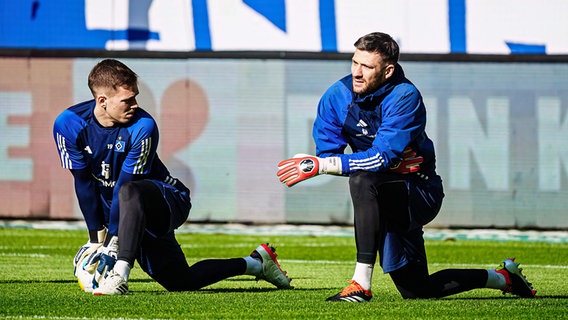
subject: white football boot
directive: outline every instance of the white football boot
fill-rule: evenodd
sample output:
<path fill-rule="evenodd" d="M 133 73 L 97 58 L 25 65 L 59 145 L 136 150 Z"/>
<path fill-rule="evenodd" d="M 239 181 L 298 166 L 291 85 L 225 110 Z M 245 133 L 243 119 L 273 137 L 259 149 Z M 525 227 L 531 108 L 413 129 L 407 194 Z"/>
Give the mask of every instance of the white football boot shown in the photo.
<path fill-rule="evenodd" d="M 99 287 L 93 290 L 93 295 L 99 296 L 104 295 L 123 295 L 128 293 L 128 283 L 123 277 L 113 270 L 111 270 L 105 278 L 101 282 Z"/>

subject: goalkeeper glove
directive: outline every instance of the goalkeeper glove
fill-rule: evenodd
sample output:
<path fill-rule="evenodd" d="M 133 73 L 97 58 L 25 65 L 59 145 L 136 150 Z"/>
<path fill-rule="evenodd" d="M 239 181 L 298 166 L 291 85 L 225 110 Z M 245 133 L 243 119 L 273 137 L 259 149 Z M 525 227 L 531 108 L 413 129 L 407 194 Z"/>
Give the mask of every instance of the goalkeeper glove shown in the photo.
<path fill-rule="evenodd" d="M 403 157 L 401 161 L 397 164 L 395 166 L 391 166 L 390 170 L 398 173 L 405 174 L 417 172 L 420 170 L 420 165 L 424 160 L 422 156 L 418 156 L 416 152 L 409 147 L 407 147 L 403 152 Z"/>
<path fill-rule="evenodd" d="M 278 165 L 278 170 L 277 175 L 280 181 L 290 187 L 302 181 L 313 177 L 320 174 L 326 174 L 341 175 L 342 169 L 341 159 L 338 157 L 333 157 L 321 158 L 304 154 L 297 154 L 292 158 L 281 161 Z"/>
<path fill-rule="evenodd" d="M 92 280 L 94 272 L 94 269 L 89 271 L 84 269 L 90 257 L 96 253 L 98 249 L 102 246 L 104 239 L 106 235 L 106 229 L 102 229 L 97 232 L 97 242 L 93 242 L 89 241 L 79 249 L 75 256 L 73 261 L 74 269 L 74 274 L 78 281 L 81 290 L 88 292 L 92 291 Z"/>
<path fill-rule="evenodd" d="M 76 254 L 73 261 L 74 270 L 74 274 L 80 262 L 81 261 L 86 257 L 90 255 L 98 249 L 102 244 L 106 235 L 106 229 L 102 229 L 97 232 L 97 234 L 98 242 L 93 242 L 89 241 L 84 245 L 80 247 L 80 248 Z"/>
<path fill-rule="evenodd" d="M 81 246 L 81 247 L 76 254 L 74 258 L 73 264 L 74 266 L 74 275 L 77 277 L 78 268 L 81 268 L 81 263 L 82 263 L 84 259 L 88 257 L 94 253 L 102 246 L 102 242 L 98 243 L 94 243 L 88 242 L 85 245 Z"/>
<path fill-rule="evenodd" d="M 96 254 L 90 258 L 89 264 L 92 268 L 96 267 L 94 272 L 94 276 L 92 280 L 93 288 L 98 288 L 100 283 L 106 276 L 109 271 L 113 268 L 117 258 L 118 248 L 118 236 L 112 236 L 108 244 L 100 248 Z"/>

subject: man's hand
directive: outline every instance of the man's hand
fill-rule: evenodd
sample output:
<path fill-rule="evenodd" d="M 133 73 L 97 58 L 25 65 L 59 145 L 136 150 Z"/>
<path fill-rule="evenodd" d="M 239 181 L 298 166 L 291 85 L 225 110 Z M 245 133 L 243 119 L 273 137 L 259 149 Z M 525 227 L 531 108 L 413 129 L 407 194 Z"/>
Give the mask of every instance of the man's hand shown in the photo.
<path fill-rule="evenodd" d="M 77 275 L 77 268 L 80 267 L 79 265 L 82 260 L 88 256 L 94 253 L 102 246 L 102 242 L 98 243 L 91 243 L 90 241 L 88 242 L 82 246 L 80 248 L 76 254 L 73 261 L 74 269 L 74 273 L 76 277 Z"/>
<path fill-rule="evenodd" d="M 99 285 L 103 278 L 105 278 L 107 274 L 114 266 L 116 262 L 118 250 L 118 236 L 113 236 L 110 241 L 107 245 L 100 248 L 95 256 L 92 257 L 91 261 L 89 261 L 91 266 L 97 266 L 92 280 L 93 288 L 98 288 Z"/>
<path fill-rule="evenodd" d="M 396 166 L 390 168 L 391 171 L 403 174 L 418 172 L 420 169 L 420 165 L 424 160 L 422 156 L 418 156 L 416 152 L 409 147 L 407 147 L 403 152 L 403 158 L 400 163 Z"/>
<path fill-rule="evenodd" d="M 94 270 L 96 267 L 97 260 L 93 266 L 88 265 L 91 263 L 90 259 L 95 256 L 102 245 L 102 241 L 99 243 L 93 243 L 89 242 L 81 247 L 75 256 L 74 261 L 74 274 L 78 281 L 78 283 L 81 289 L 86 292 L 92 292 L 92 281 L 94 274 Z"/>
<path fill-rule="evenodd" d="M 79 249 L 75 256 L 73 261 L 74 271 L 76 271 L 79 262 L 96 251 L 102 244 L 105 238 L 106 234 L 106 227 L 104 229 L 97 231 L 97 240 L 91 239 L 84 245 Z"/>
<path fill-rule="evenodd" d="M 278 165 L 278 170 L 277 175 L 280 181 L 290 187 L 301 181 L 308 179 L 320 174 L 331 174 L 340 175 L 342 169 L 340 157 L 335 157 L 321 158 L 304 154 L 297 154 L 292 158 L 281 161 Z"/>

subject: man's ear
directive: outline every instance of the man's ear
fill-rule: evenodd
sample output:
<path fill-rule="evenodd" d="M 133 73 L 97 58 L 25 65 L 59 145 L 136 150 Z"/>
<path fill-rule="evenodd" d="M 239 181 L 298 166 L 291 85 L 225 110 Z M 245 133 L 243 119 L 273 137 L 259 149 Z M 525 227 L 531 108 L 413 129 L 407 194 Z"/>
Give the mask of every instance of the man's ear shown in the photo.
<path fill-rule="evenodd" d="M 103 95 L 98 95 L 96 99 L 97 104 L 101 106 L 101 107 L 106 109 L 106 103 L 107 97 Z"/>
<path fill-rule="evenodd" d="M 395 69 L 395 65 L 391 64 L 389 64 L 385 69 L 385 79 L 389 79 L 394 73 Z"/>

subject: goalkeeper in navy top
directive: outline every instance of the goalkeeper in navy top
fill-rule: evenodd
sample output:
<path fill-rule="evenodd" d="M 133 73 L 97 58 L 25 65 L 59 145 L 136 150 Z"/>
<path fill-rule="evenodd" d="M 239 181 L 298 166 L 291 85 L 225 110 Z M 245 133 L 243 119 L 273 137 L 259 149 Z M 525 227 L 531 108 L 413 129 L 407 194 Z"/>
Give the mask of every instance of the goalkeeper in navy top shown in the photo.
<path fill-rule="evenodd" d="M 189 266 L 173 231 L 187 220 L 191 206 L 189 189 L 180 181 L 171 175 L 156 153 L 159 137 L 158 128 L 152 116 L 138 106 L 137 98 L 138 92 L 137 75 L 123 63 L 113 59 L 107 59 L 98 63 L 91 71 L 88 78 L 88 85 L 95 99 L 74 105 L 60 114 L 54 123 L 54 136 L 63 168 L 69 169 L 73 176 L 76 195 L 89 232 L 89 241 L 79 249 L 74 259 L 75 273 L 82 289 L 97 295 L 124 294 L 128 292 L 128 277 L 136 259 L 144 271 L 169 291 L 195 290 L 232 276 L 247 274 L 266 280 L 280 288 L 290 288 L 290 280 L 280 267 L 273 247 L 262 243 L 250 255 L 243 258 L 204 260 Z"/>
<path fill-rule="evenodd" d="M 313 137 L 316 147 L 316 156 L 299 154 L 278 164 L 278 179 L 289 187 L 320 174 L 348 176 L 350 192 L 354 210 L 355 239 L 357 252 L 354 274 L 348 285 L 339 293 L 328 298 L 329 301 L 365 302 L 372 299 L 371 287 L 373 270 L 377 257 L 384 272 L 389 274 L 403 298 L 426 298 L 441 297 L 477 288 L 495 288 L 524 297 L 533 297 L 535 292 L 524 277 L 513 259 L 505 259 L 499 268 L 488 270 L 477 269 L 443 270 L 429 275 L 423 237 L 423 226 L 435 218 L 441 207 L 444 195 L 441 178 L 436 173 L 434 145 L 425 132 L 426 110 L 420 92 L 405 76 L 402 67 L 398 64 L 399 46 L 388 34 L 376 32 L 357 39 L 351 66 L 351 74 L 334 83 L 321 97 L 313 127 Z M 353 151 L 348 154 L 344 153 L 347 146 Z"/>

